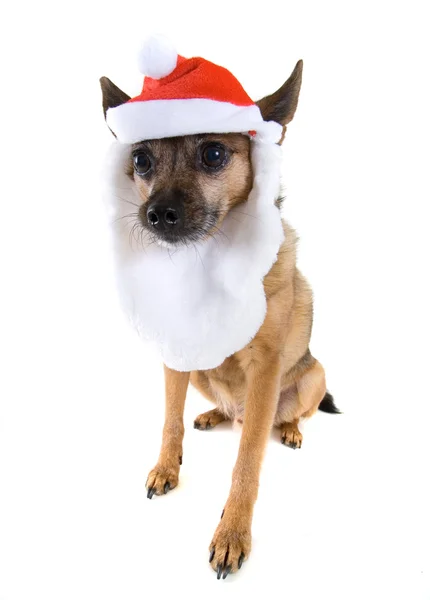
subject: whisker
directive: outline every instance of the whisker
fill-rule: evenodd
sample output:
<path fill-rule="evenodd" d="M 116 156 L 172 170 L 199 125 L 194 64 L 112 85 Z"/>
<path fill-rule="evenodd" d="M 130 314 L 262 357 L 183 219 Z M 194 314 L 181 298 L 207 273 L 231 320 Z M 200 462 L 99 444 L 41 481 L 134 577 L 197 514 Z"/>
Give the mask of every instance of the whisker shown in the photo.
<path fill-rule="evenodd" d="M 137 240 L 135 236 L 136 229 L 138 228 L 138 222 L 136 221 L 133 225 L 129 233 L 129 243 L 131 247 L 133 247 L 133 243 L 132 240 L 134 239 L 136 242 L 137 244 Z"/>
<path fill-rule="evenodd" d="M 115 195 L 115 197 L 121 201 L 129 204 L 136 207 L 136 208 L 140 208 L 141 207 L 137 204 L 129 200 L 123 198 L 119 196 Z"/>
<path fill-rule="evenodd" d="M 220 231 L 212 231 L 207 234 L 211 239 L 213 239 L 219 245 L 221 244 L 220 233 Z"/>
<path fill-rule="evenodd" d="M 215 230 L 218 234 L 222 235 L 226 238 L 229 243 L 231 243 L 231 241 L 230 239 L 225 232 L 224 232 L 215 225 L 213 225 L 213 229 L 215 229 Z"/>
<path fill-rule="evenodd" d="M 167 248 L 166 247 L 168 255 L 170 260 L 172 263 L 173 265 L 174 263 L 172 259 L 171 252 L 170 254 L 170 250 L 171 249 Z"/>
<path fill-rule="evenodd" d="M 255 215 L 250 214 L 243 211 L 235 210 L 234 209 L 234 214 L 238 214 L 259 220 L 261 221 L 261 219 Z M 230 214 L 231 218 L 233 218 L 233 215 L 230 210 L 227 210 L 220 212 L 220 215 L 225 216 L 229 214 Z"/>
<path fill-rule="evenodd" d="M 193 244 L 195 251 L 197 254 L 199 258 L 204 270 L 206 271 L 206 268 L 204 264 L 200 254 L 199 252 L 196 244 Z"/>
<path fill-rule="evenodd" d="M 234 211 L 238 214 L 239 214 L 253 218 L 262 221 L 257 216 L 253 215 L 250 214 L 242 211 Z"/>
<path fill-rule="evenodd" d="M 131 213 L 114 219 L 112 223 L 116 223 L 116 222 L 126 218 L 137 217 L 138 217 L 138 213 Z"/>

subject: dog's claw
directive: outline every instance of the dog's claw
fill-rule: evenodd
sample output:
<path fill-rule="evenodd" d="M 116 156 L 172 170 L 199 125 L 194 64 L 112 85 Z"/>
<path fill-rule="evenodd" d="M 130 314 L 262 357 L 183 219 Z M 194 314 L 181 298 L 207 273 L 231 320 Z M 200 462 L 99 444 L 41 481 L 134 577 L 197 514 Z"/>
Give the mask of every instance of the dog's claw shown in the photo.
<path fill-rule="evenodd" d="M 228 576 L 232 569 L 232 565 L 228 565 L 224 571 L 223 578 L 224 580 Z"/>
<path fill-rule="evenodd" d="M 153 496 L 156 490 L 156 488 L 152 487 L 148 489 L 147 497 L 148 499 L 152 499 Z"/>
<path fill-rule="evenodd" d="M 225 509 L 223 509 L 220 519 L 222 519 L 224 515 Z"/>
<path fill-rule="evenodd" d="M 281 443 L 294 450 L 299 448 L 300 447 L 297 442 L 292 442 L 286 443 L 286 436 L 283 436 L 281 439 Z"/>
<path fill-rule="evenodd" d="M 209 547 L 209 563 L 217 575 L 217 579 L 225 579 L 231 574 L 236 572 L 241 568 L 244 561 L 250 550 L 251 535 L 249 529 L 233 529 L 230 534 L 229 538 L 219 536 L 219 531 L 216 532 Z M 220 532 L 224 529 L 221 523 L 219 524 Z"/>
<path fill-rule="evenodd" d="M 179 456 L 179 465 L 182 465 L 182 456 Z"/>
<path fill-rule="evenodd" d="M 171 482 L 167 481 L 164 486 L 164 494 L 168 494 L 167 493 L 170 489 L 170 483 Z"/>
<path fill-rule="evenodd" d="M 207 422 L 205 425 L 203 425 L 196 420 L 195 422 L 194 420 L 194 428 L 202 431 L 211 429 L 215 426 L 208 421 Z"/>

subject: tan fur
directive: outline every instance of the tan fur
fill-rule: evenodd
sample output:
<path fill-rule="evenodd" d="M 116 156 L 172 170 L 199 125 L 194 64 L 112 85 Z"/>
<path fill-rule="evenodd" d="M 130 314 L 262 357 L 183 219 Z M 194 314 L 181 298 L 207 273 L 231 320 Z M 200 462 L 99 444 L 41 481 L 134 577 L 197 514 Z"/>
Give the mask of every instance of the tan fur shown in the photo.
<path fill-rule="evenodd" d="M 198 230 L 203 229 L 208 212 L 216 215 L 216 224 L 208 230 L 202 232 L 202 237 L 220 234 L 219 227 L 231 208 L 246 201 L 252 186 L 252 171 L 250 159 L 250 139 L 240 134 L 204 134 L 158 140 L 152 140 L 134 144 L 133 151 L 142 150 L 150 156 L 155 164 L 154 175 L 146 178 L 134 172 L 131 156 L 127 170 L 128 174 L 134 181 L 142 202 L 140 210 L 143 217 L 150 199 L 159 191 L 173 188 L 182 190 L 186 196 L 185 208 L 187 225 Z M 196 167 L 196 159 L 200 149 L 210 143 L 220 143 L 228 149 L 230 158 L 225 168 L 215 175 Z"/>

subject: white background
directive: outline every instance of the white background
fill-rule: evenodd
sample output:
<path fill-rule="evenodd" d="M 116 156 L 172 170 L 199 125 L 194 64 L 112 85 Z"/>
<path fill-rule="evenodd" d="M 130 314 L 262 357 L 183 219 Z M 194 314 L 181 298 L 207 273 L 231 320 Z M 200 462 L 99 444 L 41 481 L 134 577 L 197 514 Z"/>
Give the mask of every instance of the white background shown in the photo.
<path fill-rule="evenodd" d="M 1 243 L 0 600 L 130 600 L 160 597 L 285 597 L 297 599 L 430 599 L 429 399 L 428 375 L 429 303 L 429 43 L 425 2 L 223 2 L 19 2 L 2 10 L 0 43 Z M 162 366 L 129 330 L 118 309 L 109 271 L 103 209 L 100 199 L 100 164 L 111 137 L 103 121 L 98 78 L 105 74 L 133 96 L 142 86 L 133 55 L 142 38 L 155 30 L 171 36 L 184 56 L 199 55 L 229 67 L 255 99 L 282 85 L 299 57 L 304 59 L 304 80 L 299 107 L 285 142 L 285 214 L 301 236 L 299 264 L 316 292 L 312 352 L 325 365 L 329 386 L 344 416 L 318 414 L 305 425 L 303 449 L 295 452 L 280 445 L 276 434 L 268 447 L 255 514 L 253 554 L 239 574 L 219 583 L 207 564 L 207 549 L 227 495 L 240 435 L 228 426 L 207 433 L 193 430 L 193 419 L 208 403 L 191 390 L 186 409 L 186 434 L 180 487 L 165 497 L 146 500 L 144 486 L 147 473 L 157 460 L 163 416 Z"/>

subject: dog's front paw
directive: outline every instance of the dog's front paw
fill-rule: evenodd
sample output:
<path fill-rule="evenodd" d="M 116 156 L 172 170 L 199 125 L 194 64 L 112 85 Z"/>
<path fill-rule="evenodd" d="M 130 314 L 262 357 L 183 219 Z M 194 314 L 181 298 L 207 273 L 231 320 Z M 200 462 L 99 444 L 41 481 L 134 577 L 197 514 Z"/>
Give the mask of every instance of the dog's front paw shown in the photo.
<path fill-rule="evenodd" d="M 174 488 L 178 485 L 179 477 L 179 466 L 165 465 L 158 463 L 150 473 L 149 473 L 146 484 L 147 492 L 147 498 L 152 499 L 153 495 L 161 495 L 165 494 L 170 490 Z"/>
<path fill-rule="evenodd" d="M 251 525 L 250 521 L 242 519 L 239 521 L 233 518 L 229 518 L 227 514 L 223 514 L 223 518 L 217 528 L 209 548 L 210 554 L 209 561 L 212 567 L 217 573 L 217 579 L 223 578 L 224 579 L 231 573 L 233 573 L 240 569 L 244 560 L 248 558 L 251 548 Z"/>

